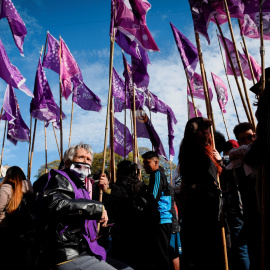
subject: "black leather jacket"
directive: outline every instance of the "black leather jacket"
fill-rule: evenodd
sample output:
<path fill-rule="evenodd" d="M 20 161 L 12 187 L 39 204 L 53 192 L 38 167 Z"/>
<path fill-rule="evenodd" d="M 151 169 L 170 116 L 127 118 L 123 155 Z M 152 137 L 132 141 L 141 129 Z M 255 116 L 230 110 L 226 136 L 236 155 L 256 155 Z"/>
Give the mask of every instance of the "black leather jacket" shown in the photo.
<path fill-rule="evenodd" d="M 42 191 L 37 200 L 37 209 L 38 221 L 44 249 L 46 256 L 53 265 L 76 258 L 80 254 L 86 250 L 88 254 L 92 254 L 87 244 L 82 235 L 84 228 L 85 220 L 99 220 L 101 217 L 103 208 L 103 204 L 97 201 L 85 199 L 75 199 L 75 194 L 72 186 L 66 177 L 53 170 L 50 171 L 51 177 L 49 182 L 43 193 Z M 72 180 L 78 189 L 85 189 L 84 183 L 82 182 L 67 169 L 64 171 Z"/>

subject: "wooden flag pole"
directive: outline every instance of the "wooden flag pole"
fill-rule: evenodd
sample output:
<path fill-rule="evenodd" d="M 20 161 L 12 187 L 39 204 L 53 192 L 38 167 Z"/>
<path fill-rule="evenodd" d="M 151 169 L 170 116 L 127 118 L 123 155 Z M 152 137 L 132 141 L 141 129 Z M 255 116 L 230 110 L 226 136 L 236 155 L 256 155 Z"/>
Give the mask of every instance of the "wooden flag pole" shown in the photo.
<path fill-rule="evenodd" d="M 29 146 L 28 159 L 27 174 L 27 179 L 30 180 L 29 172 L 30 168 L 30 164 L 31 152 L 31 140 L 32 124 L 32 116 L 30 113 L 30 127 L 29 142 Z"/>
<path fill-rule="evenodd" d="M 136 163 L 138 162 L 136 162 L 137 156 L 137 136 L 136 119 L 136 110 L 135 106 L 136 108 L 135 98 L 136 92 L 135 94 L 134 79 L 133 81 L 133 106 L 132 110 L 133 118 L 133 123 L 134 137 L 134 141 L 133 158 L 133 162 Z"/>
<path fill-rule="evenodd" d="M 3 154 L 4 148 L 5 137 L 7 125 L 7 121 L 5 121 L 4 135 L 3 136 L 2 151 L 1 155 L 0 170 L 1 170 L 3 158 Z"/>
<path fill-rule="evenodd" d="M 64 159 L 63 158 L 63 137 L 62 120 L 62 91 L 61 87 L 62 83 L 61 73 L 60 71 L 59 78 L 59 91 L 60 107 L 60 160 Z M 60 39 L 59 56 L 60 69 L 61 71 L 62 58 L 61 54 L 62 56 L 61 40 L 61 36 L 58 38 Z"/>
<path fill-rule="evenodd" d="M 102 174 L 104 173 L 105 169 L 106 154 L 107 146 L 108 127 L 110 111 L 111 105 L 110 106 L 111 101 L 112 89 L 112 81 L 113 63 L 114 46 L 115 40 L 115 29 L 113 29 L 113 36 L 111 36 L 110 43 L 110 58 L 109 77 L 109 85 L 108 98 L 107 111 L 106 120 L 105 131 L 104 146 L 103 155 L 102 170 Z M 103 192 L 100 188 L 99 197 L 99 201 L 102 201 L 103 193 Z"/>
<path fill-rule="evenodd" d="M 72 126 L 73 116 L 74 102 L 73 100 L 72 103 L 71 116 L 70 127 L 69 142 L 69 147 L 70 149 L 71 140 Z"/>
<path fill-rule="evenodd" d="M 126 100 L 126 96 L 127 92 L 126 91 L 126 86 L 125 88 L 125 99 L 124 106 L 125 104 L 124 119 L 124 123 L 125 127 L 124 132 L 124 161 L 126 158 L 126 129 L 127 125 L 126 116 L 126 111 L 127 107 Z M 123 49 L 122 52 L 123 54 Z"/>
<path fill-rule="evenodd" d="M 218 26 L 219 32 L 221 36 L 225 49 L 227 55 L 229 60 L 230 65 L 232 69 L 237 86 L 240 96 L 245 112 L 248 120 L 248 122 L 252 123 L 251 120 L 250 115 L 247 108 L 241 89 L 237 76 L 235 69 L 230 56 L 226 41 L 225 40 L 225 39 L 218 21 L 215 16 L 216 25 Z"/>
<path fill-rule="evenodd" d="M 111 164 L 110 169 L 111 180 L 110 178 L 111 183 L 114 183 L 116 180 L 115 160 L 114 143 L 114 105 L 113 100 L 114 102 L 113 95 L 111 95 L 110 110 L 110 151 L 111 153 L 110 166 Z"/>
<path fill-rule="evenodd" d="M 198 116 L 197 108 L 195 104 L 192 90 L 189 78 L 188 77 L 187 71 L 185 70 L 186 77 L 187 79 L 187 83 L 190 90 L 190 93 L 194 109 L 194 111 L 197 118 Z M 188 111 L 189 109 L 189 101 L 188 103 Z"/>
<path fill-rule="evenodd" d="M 244 44 L 244 51 L 247 58 L 250 70 L 252 76 L 253 84 L 255 84 L 256 83 L 254 74 L 250 59 L 248 51 L 246 44 L 245 39 L 243 34 L 241 34 L 241 26 L 240 19 L 238 19 L 238 23 L 241 37 L 243 42 L 243 46 L 241 43 L 242 49 Z"/>
<path fill-rule="evenodd" d="M 206 107 L 207 113 L 208 118 L 211 120 L 211 114 L 209 106 L 209 101 L 208 92 L 206 89 L 207 85 L 206 84 L 205 76 L 204 72 L 205 72 L 203 64 L 203 60 L 202 55 L 200 42 L 199 35 L 198 33 L 195 33 L 197 47 L 199 58 L 201 73 L 202 74 L 204 90 Z M 225 231 L 224 224 L 222 224 L 221 232 L 222 240 L 223 254 L 224 258 L 224 262 L 225 270 L 228 270 L 228 266 L 227 249 L 226 244 Z M 215 144 L 214 135 L 213 126 L 211 126 L 211 132 L 213 143 L 213 147 L 215 150 Z M 217 174 L 217 180 L 220 188 L 220 184 L 219 177 Z M 222 216 L 222 211 L 221 214 Z"/>
<path fill-rule="evenodd" d="M 222 112 L 222 108 L 221 111 L 224 123 L 226 131 L 227 132 L 228 140 L 230 140 L 229 132 L 228 131 L 226 122 L 223 111 Z"/>
<path fill-rule="evenodd" d="M 261 245 L 262 250 L 261 257 L 261 268 L 262 270 L 266 270 L 266 263 L 268 254 L 266 254 L 267 246 L 268 248 L 269 244 L 266 240 L 267 238 L 267 226 L 269 226 L 269 224 L 267 224 L 267 213 L 268 207 L 266 197 L 267 199 L 267 187 L 266 172 L 267 174 L 266 166 L 269 166 L 264 161 L 261 167 L 262 181 L 261 187 L 262 191 L 261 200 L 262 207 L 261 205 L 262 226 Z M 260 21 L 260 44 L 261 66 L 261 70 L 262 72 L 260 82 L 261 80 L 261 90 L 259 94 L 260 97 L 262 97 L 264 93 L 265 89 L 265 58 L 264 60 L 265 51 L 263 35 L 263 19 L 262 4 L 262 0 L 259 1 Z"/>
<path fill-rule="evenodd" d="M 29 170 L 29 181 L 31 177 L 31 170 L 32 166 L 33 154 L 34 149 L 35 135 L 36 131 L 37 119 L 35 119 L 33 134 L 32 146 L 31 153 L 30 163 Z"/>
<path fill-rule="evenodd" d="M 228 77 L 227 71 L 224 60 L 222 51 L 220 41 L 218 37 L 218 33 L 217 32 L 217 36 L 220 50 L 222 58 L 224 68 L 226 76 L 230 91 L 231 95 L 235 110 L 238 121 L 239 124 L 240 122 L 236 106 L 233 94 L 231 88 L 230 83 Z"/>
<path fill-rule="evenodd" d="M 48 170 L 47 159 L 47 140 L 46 125 L 44 121 L 44 126 L 45 140 L 45 170 L 46 174 Z"/>
<path fill-rule="evenodd" d="M 230 16 L 227 3 L 227 0 L 223 0 L 224 5 L 227 16 L 228 22 L 229 27 L 232 39 L 234 45 L 235 53 L 237 59 L 238 67 L 240 72 L 241 78 L 243 84 L 246 100 L 248 106 L 251 122 L 255 131 L 256 125 L 255 120 L 251 105 L 247 89 L 243 72 L 237 48 L 235 40 Z"/>
<path fill-rule="evenodd" d="M 59 146 L 56 133 L 55 128 L 52 124 L 54 133 L 57 146 L 59 154 L 59 158 L 61 159 L 61 155 Z"/>
<path fill-rule="evenodd" d="M 212 115 L 210 109 L 209 102 L 209 98 L 207 88 L 206 80 L 205 76 L 205 72 L 203 64 L 203 60 L 202 55 L 200 41 L 199 34 L 197 33 L 195 33 L 197 47 L 199 59 L 200 66 L 203 83 L 203 86 L 204 90 L 205 100 L 207 115 L 208 119 L 212 121 Z"/>

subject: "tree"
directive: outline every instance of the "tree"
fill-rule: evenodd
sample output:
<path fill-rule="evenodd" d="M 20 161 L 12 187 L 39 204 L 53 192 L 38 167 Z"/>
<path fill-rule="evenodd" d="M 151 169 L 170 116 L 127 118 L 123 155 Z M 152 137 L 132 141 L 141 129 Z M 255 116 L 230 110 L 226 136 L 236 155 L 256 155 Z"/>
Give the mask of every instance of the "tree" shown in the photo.
<path fill-rule="evenodd" d="M 48 171 L 50 171 L 52 169 L 58 169 L 60 162 L 60 160 L 55 160 L 47 164 Z M 45 174 L 45 165 L 46 164 L 42 165 L 39 169 L 37 173 L 34 177 L 37 179 L 44 174 Z"/>

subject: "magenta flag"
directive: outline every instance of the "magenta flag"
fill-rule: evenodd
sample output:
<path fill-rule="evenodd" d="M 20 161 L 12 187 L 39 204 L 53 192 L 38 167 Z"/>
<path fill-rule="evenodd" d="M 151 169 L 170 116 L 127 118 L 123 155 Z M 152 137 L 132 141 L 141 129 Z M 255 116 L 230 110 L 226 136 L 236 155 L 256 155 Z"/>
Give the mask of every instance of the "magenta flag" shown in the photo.
<path fill-rule="evenodd" d="M 60 109 L 56 103 L 53 97 L 51 90 L 41 63 L 41 59 L 40 58 L 36 74 L 35 81 L 34 93 L 34 97 L 31 102 L 30 107 L 30 112 L 33 118 L 46 122 L 46 126 L 48 126 L 50 122 L 58 129 L 60 128 Z M 64 112 L 62 112 L 62 119 L 66 118 Z"/>
<path fill-rule="evenodd" d="M 188 112 L 188 119 L 194 118 L 197 117 L 195 113 L 194 107 L 192 102 L 188 101 L 188 107 L 189 105 Z M 197 111 L 198 117 L 202 117 L 202 114 L 199 110 L 198 108 Z"/>
<path fill-rule="evenodd" d="M 147 115 L 144 111 L 140 111 L 139 113 L 137 112 L 136 120 L 137 136 L 139 138 L 149 138 L 157 154 L 161 156 L 166 160 L 168 160 L 162 143 L 150 120 Z"/>
<path fill-rule="evenodd" d="M 181 58 L 184 68 L 189 76 L 191 79 L 194 73 L 199 59 L 198 57 L 198 53 L 197 49 L 180 31 L 171 23 L 170 23 L 173 33 Z"/>
<path fill-rule="evenodd" d="M 258 13 L 259 11 L 259 1 L 261 0 L 240 0 L 243 2 L 244 6 L 244 14 L 251 14 Z M 265 12 L 269 12 L 270 10 L 270 2 L 268 1 L 263 0 L 262 3 L 262 9 L 263 13 Z"/>
<path fill-rule="evenodd" d="M 168 112 L 167 111 L 167 116 L 168 132 L 168 137 L 169 153 L 169 159 L 172 161 L 175 155 L 175 149 L 174 151 L 173 141 L 175 136 L 174 135 L 173 120 L 170 113 Z"/>
<path fill-rule="evenodd" d="M 11 0 L 1 0 L 0 3 L 0 19 L 4 18 L 8 18 L 7 19 L 12 32 L 15 43 L 19 50 L 21 55 L 24 56 L 23 50 L 23 46 L 25 35 L 26 37 L 27 32 L 25 24 L 16 9 Z"/>
<path fill-rule="evenodd" d="M 244 18 L 240 20 L 241 28 L 241 35 L 244 35 L 250 38 L 259 39 L 260 37 L 260 16 L 259 12 L 255 12 L 257 13 L 249 14 L 245 14 Z M 270 12 L 263 12 L 263 36 L 265 40 L 270 40 L 270 22 L 269 20 L 270 16 Z"/>
<path fill-rule="evenodd" d="M 123 33 L 133 41 L 133 40 L 137 43 L 144 49 L 147 51 L 160 51 L 152 36 L 146 24 L 146 15 L 147 11 L 152 7 L 149 2 L 145 0 L 138 0 L 134 1 L 128 0 L 113 0 L 113 5 L 115 9 L 115 15 L 112 11 L 112 20 L 115 18 L 114 22 L 111 23 L 111 32 L 113 26 Z"/>
<path fill-rule="evenodd" d="M 77 74 L 81 74 L 81 72 L 78 65 L 75 60 L 73 56 L 70 52 L 67 46 L 63 40 L 64 39 L 60 38 L 61 53 L 61 57 L 60 74 L 62 86 L 62 94 L 65 98 L 67 100 L 69 96 L 72 92 L 72 83 L 71 78 Z"/>
<path fill-rule="evenodd" d="M 43 59 L 43 64 L 42 62 L 43 67 L 45 67 L 54 71 L 59 74 L 60 74 L 60 62 L 59 51 L 60 45 L 58 40 L 53 37 L 49 32 L 47 35 L 48 39 L 47 40 L 47 52 L 44 58 Z"/>
<path fill-rule="evenodd" d="M 132 136 L 128 128 L 115 118 L 114 119 L 114 151 L 115 153 L 124 157 L 125 157 L 125 148 L 126 150 L 126 155 L 128 155 L 133 149 L 133 145 Z M 126 130 L 126 146 L 125 143 L 125 128 Z"/>
<path fill-rule="evenodd" d="M 209 45 L 210 43 L 210 38 L 209 38 L 207 30 L 212 16 L 218 12 L 210 6 L 212 5 L 209 5 L 207 0 L 199 0 L 201 1 L 195 0 L 189 0 L 190 7 L 192 15 L 194 25 L 194 29 L 195 33 L 198 33 L 202 35 L 207 39 Z"/>
<path fill-rule="evenodd" d="M 28 96 L 33 97 L 33 93 L 29 90 L 25 84 L 26 79 L 24 78 L 18 69 L 18 68 L 11 64 L 1 40 L 0 38 L 0 77 L 8 84 L 13 87 L 21 90 L 28 95 Z"/>
<path fill-rule="evenodd" d="M 6 91 L 5 93 L 3 105 L 3 109 L 5 112 L 0 119 L 8 121 L 8 126 L 7 139 L 16 145 L 18 140 L 23 142 L 25 141 L 29 142 L 29 136 L 30 132 L 29 129 L 23 120 L 21 116 L 19 106 L 13 87 L 9 85 L 7 85 Z"/>
<path fill-rule="evenodd" d="M 190 82 L 192 90 L 193 96 L 197 98 L 205 100 L 204 92 L 203 83 L 202 77 L 197 73 L 195 72 L 193 76 L 193 77 Z M 213 94 L 211 88 L 208 82 L 209 97 L 212 102 Z M 190 94 L 190 90 L 188 85 L 188 89 L 187 92 L 189 96 Z"/>
<path fill-rule="evenodd" d="M 238 66 L 237 59 L 233 43 L 228 39 L 224 37 L 225 41 L 227 45 L 230 56 L 237 76 L 240 76 L 240 71 Z M 244 76 L 249 80 L 252 80 L 252 78 L 249 66 L 248 61 L 245 55 L 240 53 L 238 50 L 238 54 L 240 59 L 240 64 L 241 64 Z M 229 57 L 226 52 L 224 44 L 222 40 L 221 36 L 218 35 L 219 38 L 224 49 L 226 57 L 226 64 L 227 74 L 229 75 L 233 75 L 233 71 L 229 61 Z"/>
<path fill-rule="evenodd" d="M 261 72 L 261 68 L 257 61 L 249 54 L 249 56 L 251 64 L 253 71 L 254 76 L 259 83 Z M 244 48 L 244 47 L 242 47 L 243 50 L 246 57 L 246 52 Z"/>
<path fill-rule="evenodd" d="M 225 85 L 221 79 L 213 73 L 211 72 L 213 82 L 215 90 L 216 90 L 217 98 L 220 108 L 224 114 L 225 113 L 226 113 L 225 107 L 228 101 L 228 96 L 227 89 Z"/>

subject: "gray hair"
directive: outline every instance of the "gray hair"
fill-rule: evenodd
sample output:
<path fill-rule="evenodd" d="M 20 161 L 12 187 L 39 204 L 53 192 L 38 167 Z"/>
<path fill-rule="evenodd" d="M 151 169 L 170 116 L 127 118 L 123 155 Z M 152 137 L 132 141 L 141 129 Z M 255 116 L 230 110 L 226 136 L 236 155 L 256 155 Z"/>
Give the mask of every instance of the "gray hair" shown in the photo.
<path fill-rule="evenodd" d="M 84 149 L 91 154 L 92 158 L 92 163 L 93 161 L 93 151 L 92 147 L 88 144 L 84 144 L 83 142 L 78 143 L 80 144 L 74 145 L 72 146 L 65 151 L 64 156 L 64 162 L 65 164 L 66 160 L 68 160 L 72 161 L 77 151 L 77 150 L 82 148 Z"/>

